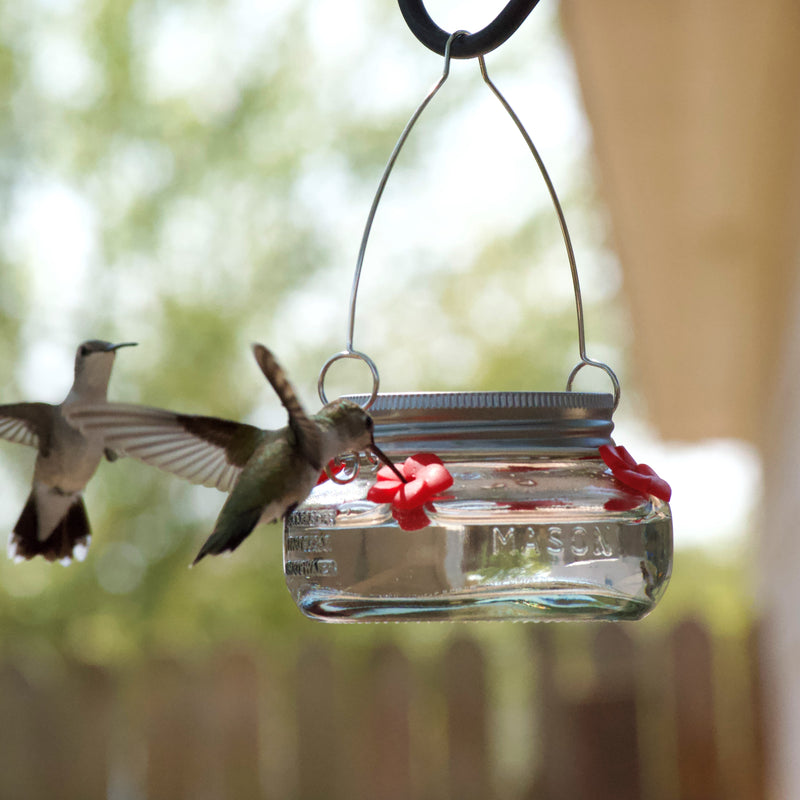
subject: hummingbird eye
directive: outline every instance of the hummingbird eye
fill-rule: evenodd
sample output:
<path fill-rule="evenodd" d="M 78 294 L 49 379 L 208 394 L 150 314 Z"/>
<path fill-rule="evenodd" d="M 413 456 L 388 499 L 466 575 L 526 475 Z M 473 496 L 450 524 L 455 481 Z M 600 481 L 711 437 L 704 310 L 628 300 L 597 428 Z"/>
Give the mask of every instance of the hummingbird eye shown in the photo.
<path fill-rule="evenodd" d="M 368 417 L 367 415 L 365 424 L 368 432 L 372 433 L 374 429 L 374 421 L 369 415 Z"/>
<path fill-rule="evenodd" d="M 88 347 L 84 345 L 82 345 L 79 349 L 79 356 L 84 357 L 88 355 L 89 351 Z"/>

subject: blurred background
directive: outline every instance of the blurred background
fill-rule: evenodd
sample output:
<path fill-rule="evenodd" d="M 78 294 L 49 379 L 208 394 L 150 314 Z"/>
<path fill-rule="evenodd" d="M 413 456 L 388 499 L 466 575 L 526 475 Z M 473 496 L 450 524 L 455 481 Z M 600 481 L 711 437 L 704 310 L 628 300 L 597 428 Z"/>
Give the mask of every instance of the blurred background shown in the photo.
<path fill-rule="evenodd" d="M 85 495 L 95 537 L 82 565 L 0 564 L 0 798 L 528 798 L 800 798 L 791 745 L 797 742 L 793 557 L 795 391 L 792 365 L 798 122 L 799 14 L 787 0 L 771 0 L 754 10 L 743 3 L 670 4 L 544 0 L 515 35 L 486 59 L 490 74 L 526 124 L 559 192 L 575 244 L 584 297 L 589 355 L 612 364 L 624 387 L 615 437 L 672 483 L 676 555 L 670 590 L 653 614 L 637 625 L 321 625 L 302 618 L 283 584 L 279 527 L 261 527 L 235 555 L 188 568 L 224 497 L 126 460 L 102 465 Z M 325 358 L 344 347 L 349 291 L 363 225 L 383 166 L 407 118 L 442 71 L 442 60 L 415 41 L 392 0 L 36 0 L 0 5 L 0 402 L 62 400 L 71 383 L 75 347 L 86 338 L 140 342 L 117 357 L 109 397 L 279 427 L 285 416 L 252 359 L 249 343 L 263 341 L 277 353 L 309 408 L 317 407 L 316 378 Z M 380 367 L 383 390 L 561 390 L 578 356 L 569 266 L 543 183 L 518 133 L 469 62 L 453 62 L 450 79 L 415 128 L 388 185 L 367 250 L 354 340 Z M 11 531 L 27 496 L 35 453 L 0 441 L 0 529 Z M 495 18 L 503 3 L 430 0 L 426 5 L 441 28 L 478 30 Z M 368 388 L 368 374 L 333 372 L 329 396 Z M 603 373 L 583 370 L 580 389 L 608 391 Z"/>

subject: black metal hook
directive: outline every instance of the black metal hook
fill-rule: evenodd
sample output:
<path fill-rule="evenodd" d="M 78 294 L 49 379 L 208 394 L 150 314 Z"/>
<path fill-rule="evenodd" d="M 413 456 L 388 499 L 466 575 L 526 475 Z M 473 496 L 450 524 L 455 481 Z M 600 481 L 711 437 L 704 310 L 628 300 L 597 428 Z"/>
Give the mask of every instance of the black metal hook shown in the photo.
<path fill-rule="evenodd" d="M 452 43 L 450 53 L 453 58 L 467 59 L 486 54 L 505 42 L 519 27 L 540 0 L 510 0 L 494 21 L 478 32 L 457 37 Z M 400 9 L 407 24 L 416 37 L 427 47 L 440 55 L 444 55 L 447 42 L 450 35 L 433 21 L 425 8 L 422 0 L 398 0 Z"/>

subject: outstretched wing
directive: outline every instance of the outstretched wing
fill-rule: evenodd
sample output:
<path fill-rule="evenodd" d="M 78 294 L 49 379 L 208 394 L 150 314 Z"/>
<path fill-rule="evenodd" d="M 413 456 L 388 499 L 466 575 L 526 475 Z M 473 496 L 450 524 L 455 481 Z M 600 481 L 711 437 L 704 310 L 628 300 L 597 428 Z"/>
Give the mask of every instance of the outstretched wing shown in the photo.
<path fill-rule="evenodd" d="M 295 435 L 298 447 L 310 464 L 321 471 L 322 468 L 322 437 L 319 427 L 305 412 L 287 376 L 271 352 L 262 344 L 253 344 L 253 350 L 257 363 L 289 414 L 289 426 Z"/>
<path fill-rule="evenodd" d="M 17 403 L 0 405 L 0 437 L 9 441 L 35 447 L 47 448 L 49 435 L 52 428 L 53 406 L 45 403 Z"/>
<path fill-rule="evenodd" d="M 76 405 L 67 411 L 67 419 L 86 434 L 93 432 L 102 435 L 105 447 L 123 455 L 132 457 L 192 482 L 228 492 L 236 482 L 243 468 L 259 444 L 268 437 L 276 435 L 253 426 L 213 417 L 180 414 L 166 410 L 131 404 L 104 403 L 96 405 Z"/>

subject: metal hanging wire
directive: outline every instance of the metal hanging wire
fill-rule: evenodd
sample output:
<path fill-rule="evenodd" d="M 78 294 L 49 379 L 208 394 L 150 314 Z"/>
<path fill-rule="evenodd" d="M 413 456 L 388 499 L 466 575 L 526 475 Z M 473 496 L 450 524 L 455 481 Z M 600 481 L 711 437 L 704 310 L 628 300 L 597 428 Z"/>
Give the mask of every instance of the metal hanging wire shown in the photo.
<path fill-rule="evenodd" d="M 411 116 L 397 141 L 384 170 L 373 199 L 365 226 L 358 254 L 350 297 L 346 343 L 346 348 L 330 357 L 322 367 L 318 381 L 318 392 L 323 404 L 328 402 L 324 389 L 324 381 L 330 367 L 337 361 L 343 359 L 357 359 L 367 364 L 373 377 L 373 389 L 365 404 L 365 408 L 369 408 L 377 397 L 380 380 L 377 367 L 370 357 L 353 348 L 356 307 L 359 286 L 368 240 L 379 204 L 396 160 L 417 120 L 448 78 L 450 70 L 451 50 L 453 43 L 462 36 L 469 36 L 468 32 L 459 30 L 448 36 L 444 51 L 444 67 L 440 77 Z M 565 217 L 554 186 L 543 161 L 529 134 L 509 103 L 489 77 L 484 57 L 479 53 L 478 60 L 482 78 L 513 121 L 531 152 L 546 186 L 558 219 L 569 263 L 572 280 L 577 320 L 579 361 L 568 375 L 566 390 L 571 391 L 577 373 L 586 366 L 596 367 L 606 372 L 613 384 L 613 401 L 615 410 L 620 400 L 620 382 L 611 367 L 602 362 L 589 358 L 586 352 L 586 343 L 583 305 L 576 259 Z"/>

